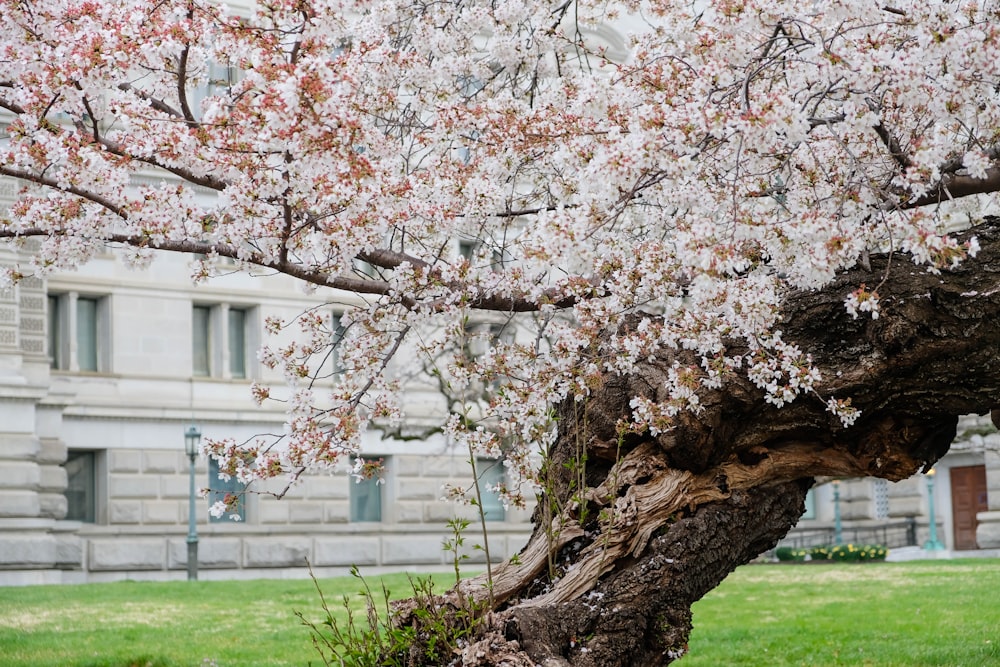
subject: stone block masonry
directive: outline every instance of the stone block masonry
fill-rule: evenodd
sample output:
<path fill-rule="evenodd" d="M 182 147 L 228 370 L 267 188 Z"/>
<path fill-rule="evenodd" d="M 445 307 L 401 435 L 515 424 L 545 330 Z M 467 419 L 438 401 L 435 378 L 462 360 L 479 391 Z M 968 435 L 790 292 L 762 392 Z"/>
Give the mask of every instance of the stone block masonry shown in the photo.
<path fill-rule="evenodd" d="M 199 568 L 215 569 L 226 568 L 236 569 L 242 566 L 242 540 L 238 538 L 213 538 L 198 541 L 198 564 Z M 187 544 L 186 539 L 170 539 L 168 550 L 168 568 L 173 569 L 187 569 Z"/>
<path fill-rule="evenodd" d="M 90 541 L 89 559 L 90 569 L 97 571 L 107 570 L 126 571 L 159 570 L 164 568 L 166 557 L 163 538 L 119 538 L 96 540 Z"/>
<path fill-rule="evenodd" d="M 289 538 L 285 539 L 269 537 L 264 537 L 252 540 L 247 540 L 244 545 L 245 561 L 247 567 L 301 567 L 305 566 L 307 558 L 311 556 L 312 541 L 307 538 Z"/>
<path fill-rule="evenodd" d="M 348 567 L 353 565 L 362 566 L 371 566 L 379 564 L 379 556 L 380 542 L 377 537 L 357 537 L 349 539 L 324 537 L 315 539 L 315 560 L 314 565 L 321 567 L 335 566 Z"/>
<path fill-rule="evenodd" d="M 436 564 L 444 565 L 444 555 L 442 545 L 443 535 L 431 536 L 404 535 L 400 536 L 388 536 L 383 536 L 382 564 L 392 566 L 403 566 L 413 564 L 427 565 Z"/>

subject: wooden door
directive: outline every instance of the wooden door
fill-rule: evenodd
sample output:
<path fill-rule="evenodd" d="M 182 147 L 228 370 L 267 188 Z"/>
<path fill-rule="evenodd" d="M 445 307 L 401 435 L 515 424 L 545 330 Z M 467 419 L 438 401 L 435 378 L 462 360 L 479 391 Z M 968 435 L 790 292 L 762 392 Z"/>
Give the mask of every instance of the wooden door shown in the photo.
<path fill-rule="evenodd" d="M 977 513 L 987 511 L 987 493 L 985 465 L 950 468 L 952 513 L 953 517 L 954 546 L 955 550 L 966 550 L 979 548 L 976 541 Z"/>

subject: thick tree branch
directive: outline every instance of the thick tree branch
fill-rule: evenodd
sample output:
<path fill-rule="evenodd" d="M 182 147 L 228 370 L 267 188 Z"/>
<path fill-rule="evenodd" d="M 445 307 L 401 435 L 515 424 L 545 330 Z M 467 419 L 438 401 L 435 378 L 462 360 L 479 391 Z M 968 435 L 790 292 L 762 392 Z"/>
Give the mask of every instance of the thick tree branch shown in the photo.
<path fill-rule="evenodd" d="M 912 166 L 912 162 L 908 154 L 903 150 L 895 136 L 880 122 L 873 126 L 873 129 L 879 137 L 888 150 L 890 155 L 900 168 L 904 170 L 908 169 Z"/>
<path fill-rule="evenodd" d="M 25 110 L 20 106 L 10 101 L 0 97 L 0 108 L 4 108 L 13 113 L 19 115 L 25 113 Z"/>
<path fill-rule="evenodd" d="M 952 174 L 944 175 L 939 183 L 922 196 L 903 202 L 900 208 L 911 209 L 978 194 L 986 194 L 1000 191 L 1000 167 L 993 166 L 986 170 L 986 178 L 976 178 L 968 175 Z"/>
<path fill-rule="evenodd" d="M 187 74 L 188 62 L 190 51 L 190 46 L 185 46 L 181 52 L 178 60 L 177 83 L 177 89 L 178 97 L 181 109 L 181 114 L 189 128 L 195 129 L 199 126 L 198 122 L 189 106 L 186 87 L 187 85 Z M 189 19 L 193 16 L 189 11 L 188 17 Z"/>
<path fill-rule="evenodd" d="M 100 240 L 134 247 L 201 255 L 214 254 L 272 270 L 320 287 L 326 287 L 364 295 L 389 296 L 394 294 L 388 283 L 379 280 L 363 279 L 332 273 L 322 267 L 309 267 L 291 260 L 271 259 L 259 252 L 245 250 L 229 244 L 203 242 L 186 239 L 179 240 L 161 239 L 140 235 L 110 234 Z M 504 312 L 535 312 L 541 309 L 545 298 L 552 298 L 551 303 L 558 308 L 568 307 L 578 299 L 572 295 L 561 295 L 555 290 L 548 290 L 540 303 L 525 297 L 513 297 L 490 294 L 475 295 L 466 300 L 466 305 L 474 309 Z M 397 294 L 397 298 L 406 308 L 439 311 L 447 307 L 453 299 L 440 297 L 424 300 Z M 33 228 L 16 230 L 0 228 L 0 239 L 62 236 L 66 233 L 60 230 Z M 359 255 L 360 260 L 370 256 L 381 257 L 381 251 Z M 122 211 L 108 202 L 108 210 Z M 392 251 L 384 251 L 389 255 L 393 255 Z M 6 172 L 0 167 L 0 173 Z M 97 201 L 103 205 L 107 202 Z"/>

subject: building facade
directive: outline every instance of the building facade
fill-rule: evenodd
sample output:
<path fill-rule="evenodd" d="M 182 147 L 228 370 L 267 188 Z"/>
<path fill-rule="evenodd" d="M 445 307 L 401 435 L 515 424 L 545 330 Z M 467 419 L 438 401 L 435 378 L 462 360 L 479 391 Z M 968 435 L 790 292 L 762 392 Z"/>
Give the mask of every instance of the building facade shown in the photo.
<path fill-rule="evenodd" d="M 282 433 L 284 416 L 279 407 L 259 407 L 251 400 L 251 382 L 282 384 L 282 378 L 262 367 L 255 358 L 267 316 L 291 318 L 311 307 L 335 309 L 326 293 L 307 297 L 292 278 L 232 272 L 194 288 L 188 258 L 162 256 L 145 272 L 129 271 L 109 252 L 75 272 L 25 279 L 14 290 L 0 294 L 0 583 L 56 583 L 130 578 L 165 579 L 185 577 L 189 462 L 183 451 L 185 429 L 196 423 L 205 438 L 249 439 L 260 433 Z M 453 515 L 475 516 L 471 509 L 441 501 L 443 484 L 469 485 L 471 473 L 467 451 L 457 451 L 440 435 L 399 441 L 364 433 L 362 455 L 385 459 L 384 484 L 354 483 L 345 475 L 311 475 L 280 501 L 268 495 L 247 495 L 240 522 L 210 520 L 206 509 L 212 497 L 198 501 L 199 562 L 203 578 L 305 575 L 305 558 L 321 573 L 346 573 L 352 564 L 378 569 L 433 568 L 448 564 L 441 545 Z M 530 534 L 529 510 L 504 509 L 493 498 L 483 498 L 490 531 L 489 555 L 496 560 L 517 552 Z M 629 58 L 628 33 L 649 29 L 643 19 L 622 16 L 613 25 L 574 26 L 574 34 L 615 63 Z M 444 407 L 436 384 L 425 386 L 410 382 L 405 398 L 410 430 L 420 433 L 439 421 Z M 195 467 L 199 487 L 220 485 L 209 460 L 199 459 Z M 0 178 L 0 211 L 15 200 L 19 183 Z M 505 470 L 495 462 L 482 461 L 480 479 L 488 483 L 501 481 Z M 156 184 L 174 177 L 161 171 L 134 175 L 132 185 Z M 189 91 L 194 105 L 218 82 L 214 76 L 200 89 Z M 0 247 L 0 264 L 15 266 L 19 258 L 14 251 Z M 236 14 L 248 14 L 253 0 L 237 0 L 229 6 Z M 470 562 L 484 559 L 484 551 L 469 547 Z M 0 109 L 0 128 L 10 116 Z M 217 73 L 226 81 L 236 72 Z"/>
<path fill-rule="evenodd" d="M 834 543 L 838 513 L 843 541 L 887 544 L 891 546 L 925 546 L 934 538 L 945 551 L 970 554 L 975 551 L 1000 549 L 1000 434 L 987 416 L 969 415 L 960 420 L 957 437 L 948 454 L 935 465 L 932 474 L 917 475 L 896 483 L 870 478 L 832 481 L 818 485 L 808 495 L 805 514 L 783 543 L 792 546 L 809 546 Z M 932 509 L 935 522 L 934 536 L 930 528 Z"/>
<path fill-rule="evenodd" d="M 187 561 L 189 460 L 184 451 L 184 431 L 194 423 L 205 437 L 247 439 L 266 433 L 281 433 L 285 418 L 280 407 L 258 406 L 251 399 L 251 382 L 282 384 L 282 378 L 258 363 L 256 354 L 266 316 L 290 318 L 308 308 L 325 307 L 330 295 L 306 296 L 290 278 L 233 273 L 193 287 L 188 257 L 164 256 L 143 272 L 130 271 L 110 252 L 77 272 L 27 280 L 0 297 L 0 584 L 184 578 Z M 458 514 L 473 518 L 472 509 L 441 500 L 445 482 L 469 486 L 471 474 L 466 450 L 455 451 L 441 434 L 404 442 L 365 433 L 362 454 L 385 460 L 384 478 L 357 483 L 345 473 L 308 475 L 280 501 L 268 494 L 248 493 L 239 509 L 242 521 L 210 518 L 207 509 L 214 496 L 229 490 L 204 457 L 196 461 L 196 486 L 215 490 L 196 502 L 201 578 L 304 576 L 306 559 L 321 574 L 346 573 L 352 565 L 378 570 L 435 569 L 449 564 L 441 541 L 451 533 L 447 521 Z M 528 512 L 504 508 L 491 496 L 484 499 L 492 559 L 504 558 L 517 551 L 529 535 Z M 433 387 L 415 383 L 407 394 L 408 411 L 418 416 L 414 426 L 428 426 L 443 406 Z M 479 461 L 480 480 L 495 485 L 506 473 L 498 461 Z M 470 547 L 482 540 L 467 534 L 471 562 L 482 560 L 484 551 Z M 11 265 L 18 260 L 9 250 L 0 260 Z"/>
<path fill-rule="evenodd" d="M 184 431 L 196 423 L 205 437 L 247 439 L 262 433 L 282 432 L 284 416 L 279 407 L 257 406 L 251 399 L 250 382 L 283 382 L 256 361 L 264 317 L 289 318 L 312 307 L 337 308 L 302 292 L 290 278 L 233 273 L 193 287 L 188 258 L 165 255 L 144 272 L 130 271 L 110 252 L 77 272 L 27 280 L 0 297 L 0 584 L 184 578 L 187 564 L 189 461 L 184 452 Z M 440 434 L 403 442 L 365 433 L 363 454 L 385 459 L 384 480 L 357 483 L 346 474 L 312 474 L 280 501 L 267 494 L 247 494 L 240 508 L 241 521 L 211 519 L 206 511 L 214 495 L 196 500 L 201 577 L 304 576 L 306 559 L 321 574 L 340 574 L 355 564 L 372 570 L 433 569 L 449 565 L 441 543 L 449 534 L 448 519 L 473 511 L 441 499 L 446 482 L 467 486 L 472 478 L 465 451 L 455 451 Z M 821 484 L 811 492 L 804 517 L 785 542 L 793 544 L 831 542 L 837 511 L 845 541 L 925 543 L 929 538 L 930 496 L 933 492 L 937 539 L 951 551 L 1000 548 L 1000 436 L 987 417 L 964 417 L 953 450 L 936 465 L 933 480 L 921 475 L 896 483 L 867 479 Z M 529 512 L 507 509 L 487 497 L 491 557 L 499 560 L 517 551 L 530 534 Z M 442 405 L 435 386 L 414 383 L 407 394 L 408 413 L 426 417 L 424 427 L 439 419 Z M 196 464 L 196 485 L 226 492 L 210 461 L 201 457 Z M 505 469 L 494 461 L 479 461 L 482 481 L 501 482 Z M 484 558 L 482 549 L 468 549 L 473 561 Z M 0 261 L 17 262 L 11 250 Z"/>
<path fill-rule="evenodd" d="M 266 317 L 291 318 L 309 307 L 336 309 L 323 295 L 306 296 L 291 278 L 232 272 L 195 288 L 187 258 L 164 256 L 143 272 L 129 271 L 109 252 L 76 272 L 26 279 L 14 289 L 0 294 L 0 584 L 100 581 L 125 578 L 166 579 L 185 577 L 190 464 L 183 450 L 185 428 L 196 423 L 204 437 L 246 439 L 284 429 L 281 408 L 256 406 L 249 391 L 252 381 L 282 384 L 255 359 Z M 469 484 L 468 456 L 439 435 L 399 442 L 372 432 L 364 434 L 363 455 L 385 459 L 384 483 L 356 483 L 346 475 L 310 475 L 283 499 L 249 493 L 240 509 L 242 521 L 211 520 L 206 510 L 213 497 L 198 500 L 199 566 L 203 577 L 303 576 L 306 559 L 322 574 L 346 573 L 352 564 L 378 569 L 438 568 L 449 564 L 441 542 L 449 534 L 448 519 L 472 511 L 440 500 L 444 483 Z M 1000 437 L 986 419 L 965 419 L 954 448 L 937 466 L 933 494 L 939 538 L 953 550 L 1000 548 Z M 789 539 L 829 533 L 837 512 L 847 532 L 901 523 L 922 543 L 930 532 L 930 484 L 920 476 L 894 484 L 876 480 L 843 480 L 835 487 L 825 483 L 810 493 L 807 512 Z M 498 560 L 517 551 L 530 533 L 529 512 L 507 509 L 492 501 L 484 508 L 491 528 L 490 555 Z M 443 408 L 435 386 L 410 385 L 406 405 L 417 430 L 436 422 Z M 620 63 L 628 58 L 627 33 L 643 25 L 585 29 L 586 40 Z M 208 460 L 196 462 L 197 485 L 225 492 Z M 479 470 L 488 484 L 502 480 L 503 466 L 485 460 Z M 17 183 L 0 179 L 0 207 L 14 200 Z M 15 250 L 0 250 L 0 264 L 17 265 Z M 482 550 L 469 548 L 473 561 L 484 557 Z"/>

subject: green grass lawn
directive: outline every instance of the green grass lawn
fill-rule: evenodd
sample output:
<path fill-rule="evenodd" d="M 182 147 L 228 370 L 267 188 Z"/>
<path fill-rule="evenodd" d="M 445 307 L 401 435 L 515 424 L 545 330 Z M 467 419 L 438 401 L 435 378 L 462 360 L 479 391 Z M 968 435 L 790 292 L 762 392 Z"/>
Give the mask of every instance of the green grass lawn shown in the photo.
<path fill-rule="evenodd" d="M 0 666 L 7 667 L 262 667 L 322 665 L 310 642 L 310 634 L 295 615 L 297 610 L 316 623 L 324 617 L 315 588 L 310 580 L 253 580 L 216 582 L 125 582 L 101 584 L 0 588 Z M 352 596 L 360 610 L 365 608 L 360 582 L 352 577 L 321 580 L 320 584 L 332 612 L 346 618 L 341 601 L 344 595 Z M 408 597 L 410 586 L 405 573 L 367 579 L 374 589 L 383 582 L 394 597 Z M 434 577 L 447 584 L 446 575 Z"/>
<path fill-rule="evenodd" d="M 683 667 L 730 665 L 767 667 L 848 665 L 890 667 L 940 666 L 945 667 L 1000 666 L 1000 560 L 971 559 L 967 560 L 890 563 L 746 566 L 734 572 L 721 586 L 693 606 L 694 629 L 690 642 L 690 654 L 677 663 Z"/>
<path fill-rule="evenodd" d="M 683 667 L 734 665 L 760 666 L 805 665 L 939 666 L 960 667 L 1000 665 L 1000 560 L 966 560 L 876 564 L 772 565 L 743 567 L 695 606 L 690 655 L 680 660 Z M 4 667 L 253 667 L 320 664 L 294 611 L 301 611 L 317 622 L 322 617 L 316 592 L 308 580 L 261 580 L 257 581 L 151 583 L 125 582 L 110 584 L 0 588 L 0 664 Z M 362 608 L 359 580 L 349 577 L 320 582 L 334 612 L 342 595 L 351 595 Z M 381 578 L 396 598 L 410 591 L 404 574 Z M 446 585 L 447 574 L 436 578 Z"/>

